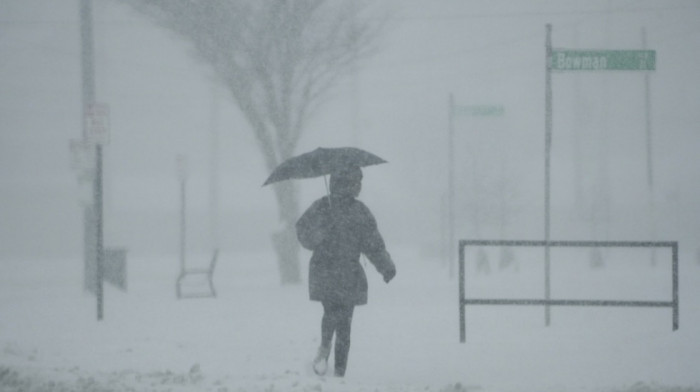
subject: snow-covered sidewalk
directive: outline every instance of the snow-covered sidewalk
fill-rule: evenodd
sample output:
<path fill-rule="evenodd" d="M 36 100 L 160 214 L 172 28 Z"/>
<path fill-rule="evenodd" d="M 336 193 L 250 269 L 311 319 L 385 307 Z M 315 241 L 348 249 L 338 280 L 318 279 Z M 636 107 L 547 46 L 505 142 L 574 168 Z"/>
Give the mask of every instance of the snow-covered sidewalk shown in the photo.
<path fill-rule="evenodd" d="M 367 391 L 691 391 L 700 390 L 700 374 L 697 370 L 700 344 L 697 328 L 700 317 L 700 270 L 694 263 L 681 264 L 681 329 L 672 333 L 670 309 L 553 308 L 553 326 L 544 327 L 541 307 L 474 307 L 467 309 L 467 344 L 459 344 L 458 323 L 457 280 L 448 278 L 446 269 L 438 262 L 405 250 L 393 254 L 399 268 L 397 279 L 387 286 L 369 264 L 370 304 L 356 309 L 348 373 L 345 379 L 315 377 L 308 364 L 318 345 L 321 305 L 307 301 L 306 286 L 279 286 L 273 254 L 222 252 L 215 276 L 219 298 L 176 300 L 174 291 L 178 265 L 177 257 L 130 257 L 128 293 L 105 286 L 105 319 L 97 323 L 95 299 L 82 291 L 82 266 L 79 260 L 4 260 L 5 273 L 0 278 L 0 391 L 19 391 Z M 528 287 L 539 284 L 530 280 L 530 271 L 541 271 L 540 264 L 520 261 L 520 269 L 469 277 L 472 290 L 500 287 Z M 643 266 L 622 271 L 635 281 L 662 282 L 660 288 L 652 287 L 666 295 L 668 268 Z M 592 272 L 582 268 L 575 282 L 586 278 L 585 274 L 601 273 L 611 282 L 621 277 L 614 266 L 607 270 Z M 191 256 L 191 263 L 206 262 L 206 256 Z"/>

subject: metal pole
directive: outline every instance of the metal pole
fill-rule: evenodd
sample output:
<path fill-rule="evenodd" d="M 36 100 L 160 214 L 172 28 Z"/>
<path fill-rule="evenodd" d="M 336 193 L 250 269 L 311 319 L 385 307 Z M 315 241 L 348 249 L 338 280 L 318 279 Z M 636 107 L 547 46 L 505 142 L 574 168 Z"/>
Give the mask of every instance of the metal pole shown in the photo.
<path fill-rule="evenodd" d="M 102 158 L 102 146 L 97 144 L 95 150 L 95 158 L 96 162 L 93 180 L 93 206 L 85 206 L 84 211 L 84 235 L 86 239 L 91 238 L 93 212 L 96 225 L 94 242 L 84 241 L 85 272 L 92 271 L 87 267 L 89 263 L 95 263 L 95 271 L 97 306 L 97 317 L 98 321 L 103 319 L 103 303 L 104 299 L 103 284 L 103 258 L 104 254 L 103 243 L 103 221 Z M 92 0 L 81 0 L 80 7 L 81 57 L 82 81 L 82 97 L 83 105 L 82 112 L 83 124 L 82 135 L 84 141 L 88 139 L 88 131 L 85 125 L 85 120 L 88 111 L 94 104 L 96 100 L 95 74 L 94 69 L 92 5 Z"/>
<path fill-rule="evenodd" d="M 211 122 L 210 127 L 210 161 L 209 194 L 209 206 L 210 232 L 211 242 L 214 249 L 219 249 L 219 154 L 219 131 L 218 127 L 219 107 L 219 98 L 217 86 L 212 82 L 211 92 L 212 96 L 210 118 Z"/>
<path fill-rule="evenodd" d="M 179 249 L 180 257 L 180 272 L 183 276 L 185 269 L 185 253 L 186 231 L 186 180 L 183 175 L 180 182 L 180 197 L 181 201 L 180 218 L 180 245 Z"/>
<path fill-rule="evenodd" d="M 546 61 L 545 84 L 545 190 L 545 220 L 544 224 L 545 238 L 545 299 L 550 300 L 550 248 L 549 244 L 550 238 L 550 159 L 552 139 L 552 86 L 551 77 L 552 45 L 551 40 L 552 28 L 551 24 L 546 24 Z M 545 305 L 545 325 L 550 326 L 550 305 Z"/>
<path fill-rule="evenodd" d="M 182 154 L 178 154 L 176 157 L 176 168 L 179 181 L 180 205 L 180 225 L 179 248 L 179 256 L 180 272 L 176 286 L 176 294 L 178 299 L 181 298 L 180 281 L 184 278 L 186 267 L 185 263 L 186 231 L 186 190 L 187 168 L 186 156 Z"/>
<path fill-rule="evenodd" d="M 449 253 L 448 251 L 449 274 L 450 278 L 454 276 L 454 260 L 452 248 L 455 239 L 454 220 L 454 165 L 454 152 L 453 148 L 454 136 L 454 99 L 453 94 L 450 94 L 448 104 L 448 223 L 449 227 L 448 242 Z"/>
<path fill-rule="evenodd" d="M 652 129 L 651 118 L 650 78 L 650 74 L 647 70 L 644 74 L 645 102 L 645 117 L 646 139 L 647 178 L 649 193 L 650 223 L 651 239 L 656 240 L 655 208 L 654 201 L 653 172 Z M 642 45 L 643 49 L 647 49 L 647 38 L 646 29 L 642 27 Z M 651 254 L 651 261 L 652 265 L 656 265 L 656 253 L 654 247 Z"/>
<path fill-rule="evenodd" d="M 679 281 L 678 258 L 678 244 L 679 243 L 675 242 L 672 247 L 672 265 L 673 273 L 672 271 L 673 289 L 673 331 L 677 330 L 679 327 Z"/>
<path fill-rule="evenodd" d="M 465 244 L 460 240 L 458 254 L 459 252 L 459 304 L 460 326 L 460 342 L 464 343 L 466 339 L 466 319 L 465 302 L 464 304 L 466 290 L 465 285 L 465 262 L 464 258 L 465 254 Z"/>
<path fill-rule="evenodd" d="M 576 217 L 580 219 L 583 215 L 584 208 L 583 195 L 584 193 L 582 181 L 582 162 L 581 139 L 581 134 L 585 128 L 580 125 L 583 118 L 588 114 L 583 112 L 583 95 L 581 89 L 581 77 L 579 73 L 574 76 L 574 98 L 575 108 L 573 130 L 574 168 L 574 192 L 576 212 Z M 574 47 L 580 48 L 579 39 L 578 25 L 576 25 L 574 31 Z"/>
<path fill-rule="evenodd" d="M 645 114 L 647 158 L 647 178 L 650 194 L 653 190 L 653 176 L 652 153 L 652 141 L 651 118 L 650 82 L 650 72 L 644 72 L 645 94 Z M 647 49 L 647 38 L 646 29 L 642 27 L 642 34 L 643 48 Z"/>
<path fill-rule="evenodd" d="M 103 201 L 102 150 L 102 145 L 98 143 L 96 146 L 96 173 L 94 193 L 97 225 L 96 227 L 97 233 L 96 251 L 97 255 L 97 304 L 97 319 L 102 321 L 104 313 L 104 293 L 103 288 L 104 266 L 103 226 Z"/>

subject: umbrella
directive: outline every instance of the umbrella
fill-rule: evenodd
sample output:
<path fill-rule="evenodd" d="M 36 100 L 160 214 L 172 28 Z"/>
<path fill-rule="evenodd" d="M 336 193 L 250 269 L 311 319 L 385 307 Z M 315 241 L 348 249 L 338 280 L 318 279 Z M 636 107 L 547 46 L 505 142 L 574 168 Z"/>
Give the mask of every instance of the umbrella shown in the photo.
<path fill-rule="evenodd" d="M 278 165 L 270 175 L 263 185 L 267 185 L 273 183 L 290 179 L 300 179 L 318 177 L 331 174 L 353 166 L 358 167 L 362 167 L 385 163 L 385 160 L 373 154 L 361 149 L 350 147 L 341 147 L 339 148 L 318 148 L 312 151 L 290 158 Z"/>

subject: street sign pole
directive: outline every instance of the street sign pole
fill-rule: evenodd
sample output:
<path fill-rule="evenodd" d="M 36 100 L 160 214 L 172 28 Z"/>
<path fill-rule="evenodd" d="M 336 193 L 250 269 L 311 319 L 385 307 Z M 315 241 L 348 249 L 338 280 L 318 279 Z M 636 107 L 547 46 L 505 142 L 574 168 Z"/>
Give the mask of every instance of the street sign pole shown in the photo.
<path fill-rule="evenodd" d="M 646 140 L 647 179 L 649 192 L 650 224 L 651 239 L 655 241 L 656 235 L 655 209 L 654 198 L 653 173 L 653 147 L 651 115 L 650 76 L 648 72 L 644 74 L 645 102 L 645 118 Z M 642 27 L 642 45 L 645 50 L 647 47 L 647 38 L 646 29 Z M 656 265 L 656 249 L 652 247 L 651 260 L 651 264 Z"/>
<path fill-rule="evenodd" d="M 550 246 L 549 248 L 550 235 L 550 161 L 552 138 L 552 83 L 551 79 L 552 61 L 552 42 L 551 38 L 552 32 L 552 24 L 546 24 L 546 55 L 545 78 L 545 179 L 545 219 L 544 223 L 545 239 L 545 244 L 544 248 L 545 256 L 545 299 L 549 302 L 551 293 L 550 286 Z M 550 305 L 545 305 L 545 325 L 549 327 L 551 318 L 550 309 Z"/>

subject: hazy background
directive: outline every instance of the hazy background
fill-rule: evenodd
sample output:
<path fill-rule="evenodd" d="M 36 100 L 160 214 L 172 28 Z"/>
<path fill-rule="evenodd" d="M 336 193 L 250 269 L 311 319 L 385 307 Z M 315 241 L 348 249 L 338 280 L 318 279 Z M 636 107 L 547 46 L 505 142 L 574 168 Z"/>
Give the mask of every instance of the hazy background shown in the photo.
<path fill-rule="evenodd" d="M 545 23 L 553 23 L 553 46 L 576 49 L 641 49 L 641 27 L 647 27 L 648 48 L 656 50 L 656 70 L 651 75 L 655 226 L 651 222 L 647 181 L 643 74 L 618 72 L 553 74 L 554 113 L 552 173 L 552 239 L 646 239 L 681 240 L 681 247 L 696 250 L 700 233 L 700 109 L 700 1 L 455 1 L 386 0 L 369 2 L 378 15 L 390 15 L 379 53 L 342 82 L 302 137 L 297 153 L 321 146 L 356 145 L 387 159 L 389 164 L 366 169 L 362 198 L 374 212 L 390 247 L 411 245 L 419 252 L 444 253 L 446 228 L 448 98 L 451 92 L 459 105 L 498 104 L 505 106 L 505 116 L 488 120 L 461 116 L 454 121 L 457 183 L 457 237 L 543 238 Z M 217 133 L 219 242 L 224 250 L 269 248 L 269 234 L 277 228 L 277 208 L 272 190 L 260 187 L 268 174 L 251 131 L 225 89 L 217 86 L 208 67 L 195 59 L 187 43 L 123 5 L 107 0 L 94 0 L 96 100 L 110 105 L 111 140 L 105 149 L 105 245 L 126 247 L 133 253 L 178 253 L 179 204 L 175 157 L 179 152 L 188 156 L 188 250 L 206 250 L 213 246 L 210 218 L 212 135 Z M 0 258 L 71 257 L 82 263 L 82 203 L 91 199 L 91 188 L 80 184 L 70 166 L 69 140 L 81 138 L 81 80 L 78 0 L 0 0 Z M 304 206 L 325 192 L 322 179 L 301 181 Z M 509 224 L 501 230 L 499 189 L 503 189 Z"/>

